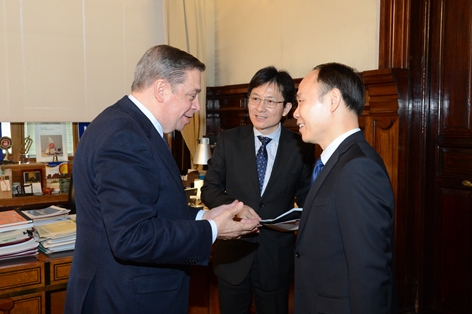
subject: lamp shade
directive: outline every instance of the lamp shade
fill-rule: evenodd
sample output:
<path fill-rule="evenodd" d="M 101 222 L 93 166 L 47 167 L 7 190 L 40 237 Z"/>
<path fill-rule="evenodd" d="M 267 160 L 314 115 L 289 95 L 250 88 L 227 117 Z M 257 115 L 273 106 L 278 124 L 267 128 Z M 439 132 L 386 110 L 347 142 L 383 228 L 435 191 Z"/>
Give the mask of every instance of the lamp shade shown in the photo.
<path fill-rule="evenodd" d="M 210 139 L 205 137 L 201 137 L 203 138 L 200 138 L 199 143 L 197 146 L 196 153 L 194 159 L 194 164 L 199 165 L 207 165 L 208 160 L 211 158 Z"/>

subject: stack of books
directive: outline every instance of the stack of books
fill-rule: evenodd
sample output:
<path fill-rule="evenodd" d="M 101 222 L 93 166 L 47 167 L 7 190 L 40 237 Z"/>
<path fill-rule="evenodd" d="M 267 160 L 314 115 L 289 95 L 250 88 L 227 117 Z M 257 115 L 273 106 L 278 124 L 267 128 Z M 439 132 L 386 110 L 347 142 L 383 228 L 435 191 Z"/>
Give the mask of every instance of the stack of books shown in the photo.
<path fill-rule="evenodd" d="M 39 244 L 39 250 L 47 254 L 71 250 L 75 249 L 76 233 L 76 226 L 75 221 L 71 219 L 66 220 L 53 222 L 51 223 L 35 226 L 35 237 Z"/>
<path fill-rule="evenodd" d="M 19 211 L 13 210 L 0 212 L 0 260 L 3 260 L 21 257 L 33 256 L 38 254 L 38 243 L 32 235 L 33 227 L 33 220 L 23 214 Z"/>
<path fill-rule="evenodd" d="M 46 224 L 62 221 L 69 220 L 70 218 L 68 214 L 70 211 L 70 209 L 67 209 L 52 205 L 52 206 L 45 208 L 41 209 L 29 210 L 23 210 L 22 213 L 32 219 L 35 227 Z"/>

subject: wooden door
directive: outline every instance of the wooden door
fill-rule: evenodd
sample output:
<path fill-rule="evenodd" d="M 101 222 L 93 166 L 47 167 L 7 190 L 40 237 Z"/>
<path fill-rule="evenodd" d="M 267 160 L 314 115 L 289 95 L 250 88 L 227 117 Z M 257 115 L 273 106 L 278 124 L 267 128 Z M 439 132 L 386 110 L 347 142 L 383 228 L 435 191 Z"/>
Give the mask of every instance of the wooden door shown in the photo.
<path fill-rule="evenodd" d="M 429 12 L 429 19 L 426 20 L 429 32 L 429 53 L 424 54 L 428 62 L 425 69 L 425 83 L 430 94 L 424 97 L 429 105 L 429 121 L 426 145 L 427 149 L 425 156 L 426 170 L 426 199 L 424 213 L 424 260 L 422 313 L 472 313 L 472 187 L 467 182 L 472 182 L 472 6 L 471 0 L 431 0 L 424 3 L 423 12 Z"/>

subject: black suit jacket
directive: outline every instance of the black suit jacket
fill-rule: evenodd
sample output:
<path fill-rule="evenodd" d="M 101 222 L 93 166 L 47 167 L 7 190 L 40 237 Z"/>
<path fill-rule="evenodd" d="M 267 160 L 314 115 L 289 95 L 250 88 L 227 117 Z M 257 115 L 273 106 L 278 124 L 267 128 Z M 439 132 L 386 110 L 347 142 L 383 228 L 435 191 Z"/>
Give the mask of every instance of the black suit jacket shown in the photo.
<path fill-rule="evenodd" d="M 393 246 L 394 198 L 388 175 L 381 157 L 377 153 L 366 141 L 362 133 L 357 132 L 345 139 L 332 155 L 312 186 L 306 200 L 301 219 L 295 251 L 295 313 L 371 314 L 396 313 L 396 288 L 393 267 Z"/>
<path fill-rule="evenodd" d="M 229 203 L 236 199 L 251 207 L 264 219 L 276 217 L 293 207 L 295 197 L 298 205 L 302 208 L 309 187 L 314 157 L 314 146 L 303 143 L 300 136 L 282 127 L 278 148 L 271 175 L 264 193 L 260 195 L 256 164 L 253 126 L 244 126 L 225 131 L 219 134 L 216 147 L 212 156 L 202 189 L 202 200 L 210 208 L 223 204 Z M 288 286 L 293 276 L 293 248 L 295 240 L 292 232 L 281 232 L 263 227 L 259 234 L 246 236 L 238 240 L 217 241 L 216 249 L 213 263 L 216 275 L 228 282 L 235 285 L 241 283 L 248 274 L 255 255 L 262 266 L 259 270 L 259 283 L 263 289 L 276 289 Z"/>
<path fill-rule="evenodd" d="M 178 168 L 166 143 L 146 116 L 126 96 L 101 113 L 89 126 L 81 139 L 76 152 L 73 170 L 77 217 L 77 238 L 66 298 L 66 313 L 187 313 L 188 302 L 189 268 L 192 264 L 204 265 L 208 264 L 212 243 L 211 227 L 208 221 L 194 221 L 198 210 L 188 207 Z"/>

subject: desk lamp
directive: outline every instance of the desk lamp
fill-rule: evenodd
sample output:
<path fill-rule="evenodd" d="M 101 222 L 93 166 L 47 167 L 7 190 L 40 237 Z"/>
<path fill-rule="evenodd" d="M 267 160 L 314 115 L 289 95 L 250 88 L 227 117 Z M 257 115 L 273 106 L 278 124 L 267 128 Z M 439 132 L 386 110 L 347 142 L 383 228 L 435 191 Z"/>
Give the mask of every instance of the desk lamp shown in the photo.
<path fill-rule="evenodd" d="M 212 154 L 211 155 L 210 139 L 206 137 L 201 137 L 197 146 L 196 153 L 194 159 L 194 165 L 203 165 L 204 169 L 207 165 L 209 159 L 211 158 Z M 194 187 L 197 188 L 197 193 L 195 202 L 195 206 L 201 206 L 200 197 L 200 193 L 201 193 L 200 189 L 203 184 L 203 178 L 201 175 L 199 179 L 195 179 L 194 183 Z"/>
<path fill-rule="evenodd" d="M 211 157 L 212 156 L 211 152 L 210 143 L 210 139 L 206 137 L 202 137 L 201 139 L 200 137 L 199 143 L 197 146 L 195 155 L 194 160 L 194 164 L 197 165 L 202 165 L 206 166 L 208 161 Z"/>

